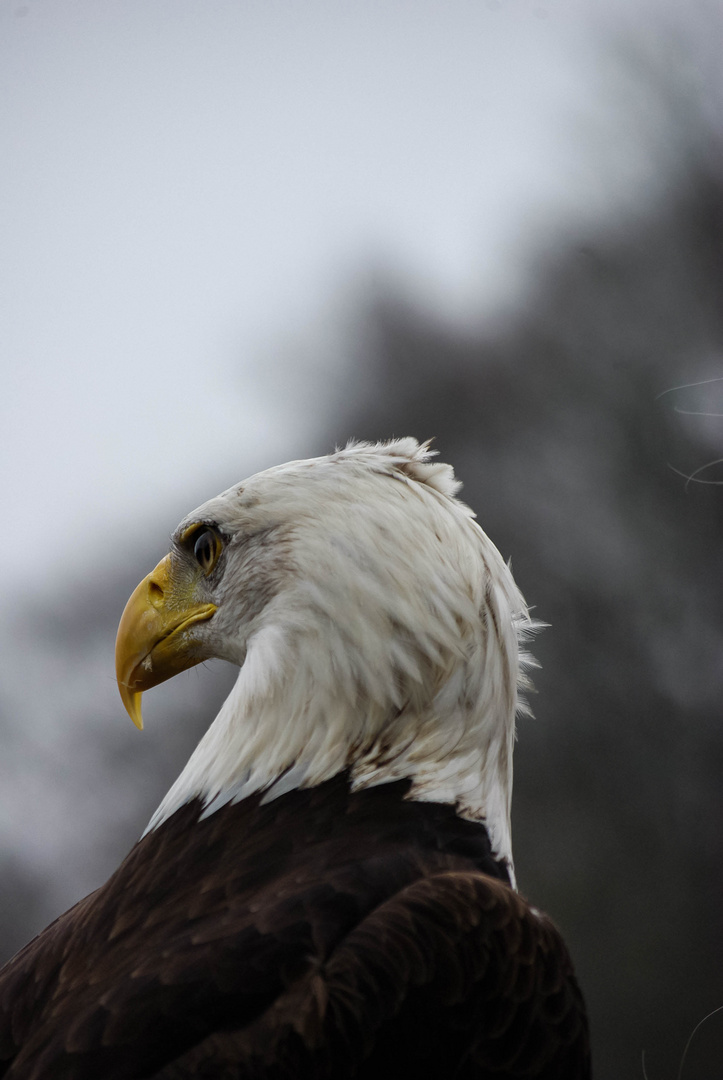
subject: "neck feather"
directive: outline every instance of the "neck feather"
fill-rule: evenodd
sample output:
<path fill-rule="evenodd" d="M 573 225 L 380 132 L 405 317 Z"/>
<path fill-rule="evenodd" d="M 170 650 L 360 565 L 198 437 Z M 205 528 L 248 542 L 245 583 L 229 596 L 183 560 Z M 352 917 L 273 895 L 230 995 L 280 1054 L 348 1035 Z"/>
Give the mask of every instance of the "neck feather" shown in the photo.
<path fill-rule="evenodd" d="M 328 633 L 294 635 L 272 623 L 253 637 L 235 686 L 191 758 L 153 816 L 146 831 L 156 828 L 190 799 L 201 798 L 205 817 L 229 802 L 237 802 L 262 789 L 265 802 L 295 788 L 313 787 L 348 769 L 353 791 L 405 778 L 412 779 L 409 799 L 454 805 L 461 817 L 486 823 L 494 855 L 506 863 L 514 883 L 510 829 L 513 742 L 519 666 L 516 620 L 508 618 L 509 631 L 502 641 L 498 608 L 504 597 L 487 590 L 494 615 L 483 623 L 490 631 L 449 642 L 424 642 L 424 647 L 373 659 L 366 670 L 343 670 L 349 650 L 331 643 Z"/>

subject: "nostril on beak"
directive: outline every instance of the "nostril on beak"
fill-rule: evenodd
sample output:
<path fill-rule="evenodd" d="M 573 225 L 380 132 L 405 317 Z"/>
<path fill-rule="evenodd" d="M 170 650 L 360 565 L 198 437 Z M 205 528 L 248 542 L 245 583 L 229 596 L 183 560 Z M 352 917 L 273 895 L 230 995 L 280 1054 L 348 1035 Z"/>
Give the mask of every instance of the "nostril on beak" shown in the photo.
<path fill-rule="evenodd" d="M 148 591 L 148 595 L 150 603 L 157 607 L 163 602 L 164 596 L 163 588 L 155 581 L 152 578 L 149 582 Z"/>

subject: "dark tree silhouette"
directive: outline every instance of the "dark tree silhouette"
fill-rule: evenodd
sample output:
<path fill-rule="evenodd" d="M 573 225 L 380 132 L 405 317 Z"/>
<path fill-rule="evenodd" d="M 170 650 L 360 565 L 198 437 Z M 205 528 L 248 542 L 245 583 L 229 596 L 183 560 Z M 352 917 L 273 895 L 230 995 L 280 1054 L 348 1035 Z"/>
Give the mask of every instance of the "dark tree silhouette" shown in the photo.
<path fill-rule="evenodd" d="M 591 1011 L 597 1076 L 639 1076 L 643 1049 L 650 1080 L 675 1076 L 685 1040 L 697 1022 L 723 1000 L 723 905 L 723 728 L 720 723 L 723 553 L 723 492 L 720 487 L 687 484 L 671 467 L 693 471 L 710 451 L 675 409 L 687 392 L 657 396 L 671 387 L 705 377 L 723 342 L 723 189 L 706 173 L 698 173 L 676 197 L 618 237 L 604 236 L 549 252 L 539 261 L 534 287 L 506 326 L 456 333 L 401 299 L 378 294 L 369 305 L 371 351 L 358 359 L 353 381 L 337 402 L 328 441 L 398 435 L 435 436 L 443 459 L 453 462 L 480 520 L 511 564 L 538 617 L 551 623 L 533 648 L 542 664 L 533 705 L 537 719 L 521 721 L 516 761 L 513 833 L 521 888 L 558 919 L 574 953 Z M 697 1036 L 687 1061 L 691 1077 L 718 1077 L 723 1053 L 723 1021 L 717 1016 Z"/>

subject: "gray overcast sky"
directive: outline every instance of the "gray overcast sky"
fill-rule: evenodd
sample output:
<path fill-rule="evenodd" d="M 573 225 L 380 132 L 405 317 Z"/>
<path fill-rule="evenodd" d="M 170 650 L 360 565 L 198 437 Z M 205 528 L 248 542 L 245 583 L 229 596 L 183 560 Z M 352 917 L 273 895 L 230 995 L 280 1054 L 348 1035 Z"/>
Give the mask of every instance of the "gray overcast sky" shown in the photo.
<path fill-rule="evenodd" d="M 177 503 L 179 515 L 213 493 L 207 480 L 217 472 L 228 482 L 303 446 L 324 404 L 300 397 L 296 411 L 276 397 L 274 353 L 320 350 L 320 364 L 332 362 L 334 312 L 364 266 L 385 263 L 430 305 L 466 319 L 493 312 L 513 295 L 525 257 L 542 234 L 564 220 L 576 224 L 633 207 L 658 170 L 661 152 L 655 103 L 621 66 L 618 82 L 609 77 L 609 29 L 637 32 L 662 6 L 584 0 L 357 0 L 351 3 L 266 0 L 0 0 L 0 406 L 3 452 L 0 480 L 5 520 L 23 523 L 22 542 L 0 566 L 0 590 L 28 577 L 41 589 L 60 562 L 79 574 L 90 551 L 130 517 L 135 528 L 147 512 Z"/>

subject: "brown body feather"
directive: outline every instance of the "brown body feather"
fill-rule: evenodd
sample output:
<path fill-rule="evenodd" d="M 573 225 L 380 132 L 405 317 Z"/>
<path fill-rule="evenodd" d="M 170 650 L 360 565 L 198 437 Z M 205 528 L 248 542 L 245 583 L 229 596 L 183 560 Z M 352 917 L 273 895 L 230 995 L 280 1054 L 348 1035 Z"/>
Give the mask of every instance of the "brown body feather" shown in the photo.
<path fill-rule="evenodd" d="M 106 884 L 66 913 L 16 956 L 0 974 L 0 1075 L 6 1080 L 183 1080 L 202 1077 L 216 1080 L 403 1077 L 473 1080 L 508 1077 L 583 1080 L 590 1072 L 585 1011 L 564 943 L 551 922 L 535 913 L 508 885 L 505 867 L 493 859 L 485 826 L 458 818 L 452 807 L 405 800 L 409 782 L 390 783 L 352 794 L 345 774 L 313 789 L 292 791 L 262 806 L 258 795 L 199 820 L 200 804 L 195 799 L 142 839 Z"/>

